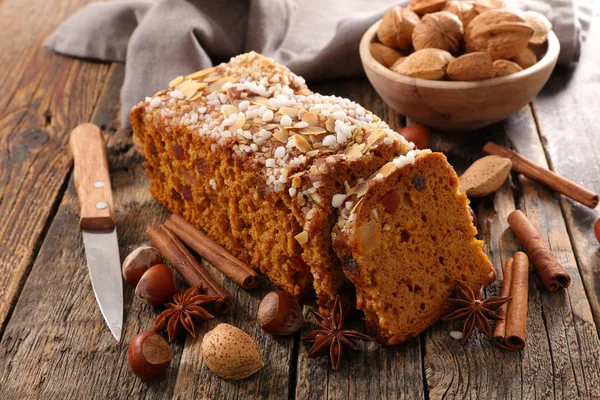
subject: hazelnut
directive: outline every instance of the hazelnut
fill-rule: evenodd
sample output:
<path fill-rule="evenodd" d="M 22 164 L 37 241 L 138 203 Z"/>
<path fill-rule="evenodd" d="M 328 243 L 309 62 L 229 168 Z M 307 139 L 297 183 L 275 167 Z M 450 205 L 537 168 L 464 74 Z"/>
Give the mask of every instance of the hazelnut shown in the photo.
<path fill-rule="evenodd" d="M 387 68 L 393 65 L 396 60 L 401 57 L 401 54 L 392 48 L 376 42 L 372 42 L 369 46 L 371 52 L 375 60 Z"/>
<path fill-rule="evenodd" d="M 501 59 L 493 61 L 494 74 L 493 77 L 501 77 L 513 74 L 519 72 L 523 70 L 519 65 L 511 61 Z"/>
<path fill-rule="evenodd" d="M 384 45 L 399 49 L 406 50 L 411 47 L 411 39 L 414 27 L 418 24 L 420 20 L 418 15 L 411 10 L 395 6 L 385 14 L 379 27 L 377 33 L 378 40 Z"/>
<path fill-rule="evenodd" d="M 136 249 L 126 257 L 122 265 L 122 273 L 125 280 L 128 284 L 135 286 L 139 281 L 144 272 L 151 267 L 157 264 L 162 264 L 164 260 L 160 252 L 156 248 L 149 246 L 143 246 Z"/>
<path fill-rule="evenodd" d="M 465 54 L 450 62 L 446 71 L 449 78 L 456 81 L 474 81 L 492 78 L 494 72 L 493 61 L 487 52 L 475 52 Z"/>
<path fill-rule="evenodd" d="M 438 49 L 429 48 L 425 49 L 419 50 L 410 55 L 399 65 L 395 68 L 395 72 L 408 76 L 416 78 L 439 80 L 446 77 L 446 70 L 447 66 L 454 58 L 451 54 L 446 51 Z"/>
<path fill-rule="evenodd" d="M 412 40 L 415 50 L 419 50 L 427 48 L 435 48 L 447 51 L 453 54 L 457 54 L 461 48 L 463 33 L 463 26 L 461 21 L 456 15 L 446 11 L 442 11 L 425 15 L 415 27 L 412 36 Z"/>
<path fill-rule="evenodd" d="M 414 143 L 417 149 L 425 149 L 429 148 L 430 142 L 430 134 L 427 128 L 421 125 L 412 124 L 414 125 L 408 125 L 400 129 L 399 133 L 407 140 Z"/>
<path fill-rule="evenodd" d="M 134 336 L 128 347 L 128 361 L 130 369 L 135 375 L 144 380 L 153 378 L 163 372 L 170 365 L 173 355 L 168 344 L 160 335 L 153 331 L 147 331 Z"/>
<path fill-rule="evenodd" d="M 290 335 L 297 331 L 304 323 L 304 318 L 301 307 L 295 299 L 288 293 L 280 291 L 268 293 L 261 302 L 258 309 L 258 320 L 263 330 L 268 333 L 274 335 Z"/>
<path fill-rule="evenodd" d="M 599 219 L 595 222 L 594 227 L 594 233 L 599 243 L 600 243 L 600 219 Z"/>
<path fill-rule="evenodd" d="M 173 274 L 170 268 L 164 264 L 157 264 L 148 269 L 142 276 L 136 287 L 135 294 L 143 301 L 151 305 L 155 306 L 163 304 L 171 300 L 177 289 Z"/>
<path fill-rule="evenodd" d="M 238 328 L 227 324 L 221 323 L 216 327 L 204 336 L 201 346 L 202 353 L 204 360 L 209 368 L 217 375 L 225 379 L 238 380 L 246 378 L 261 369 L 264 365 L 260 349 L 254 339 Z"/>
<path fill-rule="evenodd" d="M 468 25 L 471 20 L 478 15 L 477 11 L 476 11 L 471 3 L 464 1 L 452 0 L 454 1 L 448 1 L 446 5 L 441 11 L 446 11 L 456 15 L 460 19 L 462 23 L 464 28 Z"/>
<path fill-rule="evenodd" d="M 415 12 L 420 15 L 422 15 L 439 11 L 447 4 L 447 0 L 411 0 L 407 8 Z"/>
<path fill-rule="evenodd" d="M 515 12 L 504 9 L 495 9 L 483 13 L 474 18 L 466 28 L 464 37 L 466 48 L 468 52 L 487 51 L 494 60 L 499 59 L 510 59 L 518 54 L 527 47 L 529 41 L 533 34 L 533 30 L 520 15 Z"/>
<path fill-rule="evenodd" d="M 528 68 L 536 64 L 537 60 L 537 57 L 535 53 L 531 48 L 528 47 L 509 60 L 514 62 L 524 69 Z"/>

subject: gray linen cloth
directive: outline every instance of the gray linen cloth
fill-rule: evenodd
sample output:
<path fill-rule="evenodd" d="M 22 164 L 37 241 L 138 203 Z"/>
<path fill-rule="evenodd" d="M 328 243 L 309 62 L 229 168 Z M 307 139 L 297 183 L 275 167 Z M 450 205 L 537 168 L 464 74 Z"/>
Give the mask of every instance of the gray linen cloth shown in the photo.
<path fill-rule="evenodd" d="M 241 53 L 253 50 L 272 57 L 309 81 L 360 76 L 363 72 L 357 45 L 365 31 L 394 4 L 404 5 L 409 1 L 371 0 L 228 0 L 118 0 L 87 5 L 70 17 L 46 40 L 45 47 L 61 54 L 101 60 L 126 62 L 125 78 L 121 93 L 121 120 L 124 127 L 129 126 L 129 111 L 135 104 L 165 87 L 172 78 L 202 69 Z M 578 60 L 580 45 L 589 24 L 591 0 L 549 0 L 513 0 L 520 9 L 535 9 L 550 18 L 561 43 L 560 63 L 567 64 Z"/>

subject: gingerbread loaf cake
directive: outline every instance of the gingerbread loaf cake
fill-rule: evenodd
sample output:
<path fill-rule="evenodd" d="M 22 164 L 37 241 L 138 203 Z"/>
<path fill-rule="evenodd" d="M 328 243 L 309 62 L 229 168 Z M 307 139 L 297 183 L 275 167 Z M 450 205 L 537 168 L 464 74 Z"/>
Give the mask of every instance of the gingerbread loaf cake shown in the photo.
<path fill-rule="evenodd" d="M 381 178 L 380 169 L 389 167 L 390 161 L 406 155 L 415 147 L 375 115 L 350 100 L 311 92 L 302 78 L 268 58 L 253 52 L 232 58 L 229 62 L 173 80 L 166 89 L 138 104 L 130 114 L 135 137 L 144 148 L 145 164 L 152 195 L 169 210 L 184 217 L 237 257 L 252 266 L 277 286 L 298 297 L 314 289 L 320 309 L 325 313 L 333 304 L 336 294 L 353 292 L 361 284 L 352 273 L 345 273 L 333 244 L 332 232 L 345 224 L 358 201 L 353 191 Z M 488 274 L 491 267 L 474 238 L 473 227 L 469 224 L 472 235 L 464 244 L 473 259 L 480 257 L 481 264 L 468 266 L 481 272 L 465 275 L 468 284 L 475 286 L 482 281 L 471 277 Z M 448 164 L 434 164 L 430 176 L 447 176 Z M 443 268 L 455 269 L 454 257 L 450 257 Z M 466 200 L 455 206 L 466 212 Z M 362 268 L 361 257 L 355 253 L 358 267 Z M 443 216 L 446 210 L 436 210 Z"/>
<path fill-rule="evenodd" d="M 348 197 L 355 205 L 351 210 L 343 210 L 333 233 L 334 247 L 342 263 L 345 274 L 356 286 L 357 308 L 364 311 L 368 329 L 380 343 L 395 344 L 416 336 L 449 311 L 447 300 L 457 280 L 468 283 L 472 287 L 489 286 L 497 277 L 487 257 L 482 251 L 482 242 L 474 239 L 476 231 L 469 213 L 467 197 L 458 191 L 458 177 L 443 155 L 426 150 L 410 152 L 393 160 L 350 191 Z"/>

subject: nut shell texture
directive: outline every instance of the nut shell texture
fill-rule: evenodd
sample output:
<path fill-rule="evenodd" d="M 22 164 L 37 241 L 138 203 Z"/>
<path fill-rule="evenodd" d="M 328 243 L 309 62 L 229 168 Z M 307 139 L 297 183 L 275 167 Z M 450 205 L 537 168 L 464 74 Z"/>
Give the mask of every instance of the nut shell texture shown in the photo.
<path fill-rule="evenodd" d="M 477 13 L 482 13 L 493 9 L 497 9 L 506 8 L 506 2 L 503 0 L 474 0 L 473 6 Z"/>
<path fill-rule="evenodd" d="M 510 59 L 518 54 L 527 47 L 529 41 L 533 34 L 533 30 L 520 15 L 512 11 L 503 9 L 498 9 L 484 12 L 473 19 L 466 28 L 464 37 L 466 48 L 468 52 L 487 51 L 494 60 L 499 59 Z"/>
<path fill-rule="evenodd" d="M 375 60 L 387 68 L 391 67 L 397 59 L 401 57 L 400 53 L 393 49 L 380 43 L 374 42 L 370 44 L 370 50 Z"/>
<path fill-rule="evenodd" d="M 529 43 L 534 44 L 543 44 L 547 39 L 548 34 L 552 29 L 552 25 L 550 21 L 543 15 L 537 12 L 533 11 L 525 11 L 523 14 L 526 22 L 532 27 L 534 31 L 533 35 L 529 41 Z"/>
<path fill-rule="evenodd" d="M 438 49 L 428 48 L 426 49 L 418 50 L 407 57 L 401 64 L 397 66 L 396 71 L 401 74 L 411 77 L 436 80 L 443 79 L 446 75 L 446 70 L 447 66 L 454 58 L 451 54 L 446 51 Z"/>
<path fill-rule="evenodd" d="M 411 45 L 413 29 L 420 21 L 419 16 L 411 10 L 395 6 L 385 14 L 382 21 L 379 26 L 377 33 L 377 37 L 380 42 L 387 46 L 404 50 L 408 49 Z"/>
<path fill-rule="evenodd" d="M 447 68 L 447 75 L 451 80 L 462 81 L 474 81 L 492 78 L 494 72 L 493 61 L 487 52 L 475 52 L 465 54 L 450 62 Z"/>
<path fill-rule="evenodd" d="M 209 368 L 217 375 L 225 379 L 234 380 L 238 380 L 246 378 L 261 369 L 264 365 L 260 349 L 254 339 L 238 328 L 231 325 L 222 323 L 206 334 L 203 339 L 201 348 L 204 360 Z"/>
<path fill-rule="evenodd" d="M 424 15 L 424 14 L 436 12 L 442 10 L 445 6 L 448 0 L 411 0 L 408 6 L 409 9 L 415 12 L 420 15 Z"/>
<path fill-rule="evenodd" d="M 537 57 L 535 53 L 531 48 L 528 47 L 511 59 L 514 62 L 524 69 L 528 68 L 534 65 L 537 61 Z"/>
<path fill-rule="evenodd" d="M 494 155 L 491 155 L 481 158 L 471 165 L 459 179 L 460 190 L 464 192 L 470 197 L 482 197 L 491 194 L 500 188 L 508 176 L 512 167 L 512 163 L 510 159 Z"/>
<path fill-rule="evenodd" d="M 457 54 L 461 48 L 463 33 L 463 28 L 462 23 L 456 15 L 446 11 L 443 11 L 425 15 L 416 26 L 413 32 L 412 39 L 415 50 L 419 50 L 427 48 L 435 48 L 447 51 L 453 54 Z"/>
<path fill-rule="evenodd" d="M 162 255 L 156 248 L 149 246 L 143 246 L 134 250 L 127 256 L 123 262 L 122 269 L 123 276 L 127 283 L 131 285 L 136 285 L 145 271 L 156 264 L 160 264 L 164 262 Z"/>
<path fill-rule="evenodd" d="M 461 21 L 464 27 L 466 27 L 472 19 L 476 17 L 479 14 L 475 10 L 472 4 L 465 1 L 459 0 L 454 0 L 452 1 L 448 1 L 446 5 L 442 10 L 455 14 Z"/>
<path fill-rule="evenodd" d="M 501 77 L 510 75 L 519 72 L 523 70 L 519 65 L 509 60 L 500 59 L 493 62 L 494 73 L 493 77 Z"/>

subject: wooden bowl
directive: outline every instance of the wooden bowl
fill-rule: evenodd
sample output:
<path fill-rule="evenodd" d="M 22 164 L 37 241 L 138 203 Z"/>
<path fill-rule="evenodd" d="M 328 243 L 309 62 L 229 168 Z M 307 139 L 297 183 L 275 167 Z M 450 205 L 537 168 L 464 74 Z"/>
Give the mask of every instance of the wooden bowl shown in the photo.
<path fill-rule="evenodd" d="M 369 44 L 376 40 L 376 32 L 381 21 L 378 21 L 368 29 L 361 39 L 359 51 L 363 66 L 370 82 L 385 102 L 401 114 L 422 124 L 444 130 L 471 130 L 486 126 L 502 120 L 521 109 L 535 97 L 547 81 L 557 61 L 560 47 L 557 37 L 552 31 L 549 35 L 544 56 L 534 65 L 522 71 L 508 76 L 473 82 L 439 81 L 408 77 L 392 71 L 376 61 L 370 52 Z"/>

